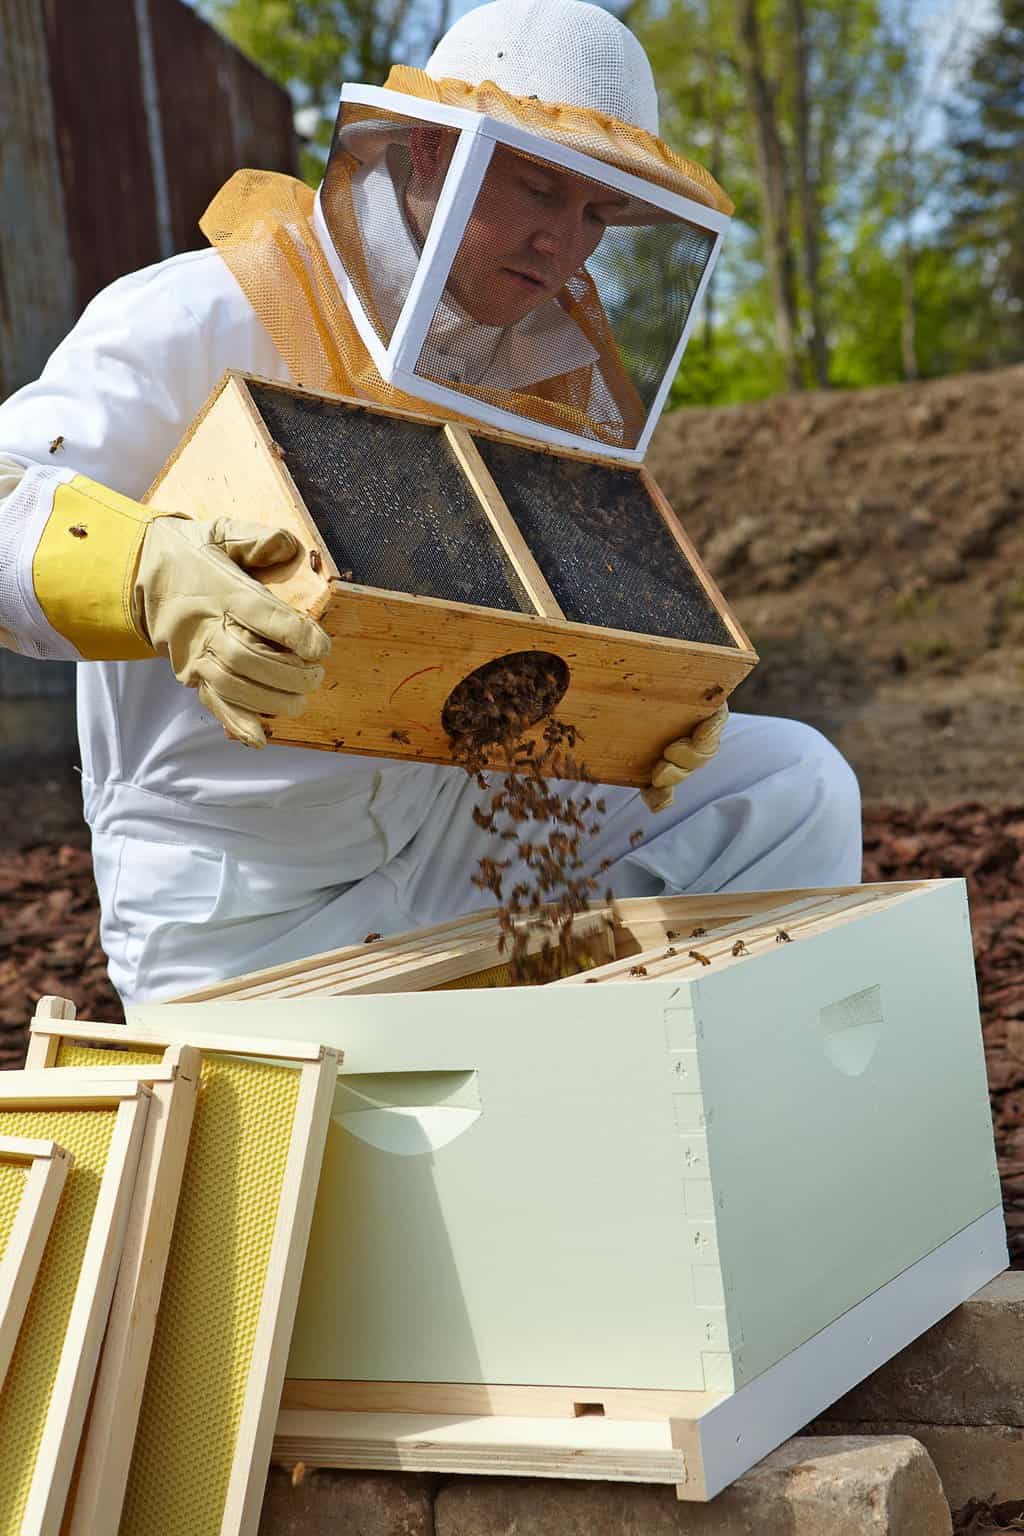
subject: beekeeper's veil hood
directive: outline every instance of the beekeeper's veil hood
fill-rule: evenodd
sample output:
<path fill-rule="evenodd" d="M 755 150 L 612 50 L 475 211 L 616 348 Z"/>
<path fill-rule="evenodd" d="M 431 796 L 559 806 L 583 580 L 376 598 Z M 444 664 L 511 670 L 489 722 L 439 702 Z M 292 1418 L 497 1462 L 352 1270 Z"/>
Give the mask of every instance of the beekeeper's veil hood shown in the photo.
<path fill-rule="evenodd" d="M 382 88 L 345 85 L 330 158 L 316 208 L 317 228 L 355 323 L 383 379 L 405 393 L 527 436 L 633 459 L 641 456 L 680 360 L 695 308 L 712 269 L 732 205 L 704 169 L 672 151 L 658 137 L 658 105 L 651 68 L 638 40 L 610 13 L 580 0 L 494 0 L 465 14 L 442 39 L 423 71 L 397 65 Z"/>

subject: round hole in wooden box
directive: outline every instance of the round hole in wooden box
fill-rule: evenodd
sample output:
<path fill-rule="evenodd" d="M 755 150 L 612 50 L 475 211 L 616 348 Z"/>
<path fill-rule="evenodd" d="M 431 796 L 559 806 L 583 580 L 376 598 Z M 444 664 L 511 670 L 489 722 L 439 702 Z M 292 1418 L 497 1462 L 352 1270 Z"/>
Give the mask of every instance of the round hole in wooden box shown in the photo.
<path fill-rule="evenodd" d="M 570 669 L 562 658 L 550 652 L 533 650 L 512 653 L 495 659 L 471 671 L 450 693 L 442 709 L 442 726 L 452 739 L 483 745 L 508 739 L 510 735 L 517 735 L 551 714 L 560 702 L 569 686 Z"/>

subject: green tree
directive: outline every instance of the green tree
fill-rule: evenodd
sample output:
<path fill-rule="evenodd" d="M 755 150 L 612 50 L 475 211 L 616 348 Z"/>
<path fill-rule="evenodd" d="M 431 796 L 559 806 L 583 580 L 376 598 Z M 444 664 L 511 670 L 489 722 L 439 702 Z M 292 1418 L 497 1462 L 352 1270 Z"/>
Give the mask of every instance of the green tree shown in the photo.
<path fill-rule="evenodd" d="M 228 38 L 293 94 L 297 106 L 308 110 L 311 121 L 302 171 L 313 184 L 319 180 L 336 112 L 340 87 L 347 78 L 370 84 L 381 84 L 392 62 L 423 61 L 449 22 L 450 0 L 199 0 L 199 8 Z"/>
<path fill-rule="evenodd" d="M 1024 0 L 999 0 L 999 23 L 977 48 L 959 102 L 950 108 L 951 144 L 957 160 L 957 179 L 954 191 L 951 235 L 962 257 L 972 258 L 986 275 L 988 298 L 997 315 L 991 353 L 985 361 L 994 364 L 1016 361 L 1024 357 L 1024 85 Z"/>

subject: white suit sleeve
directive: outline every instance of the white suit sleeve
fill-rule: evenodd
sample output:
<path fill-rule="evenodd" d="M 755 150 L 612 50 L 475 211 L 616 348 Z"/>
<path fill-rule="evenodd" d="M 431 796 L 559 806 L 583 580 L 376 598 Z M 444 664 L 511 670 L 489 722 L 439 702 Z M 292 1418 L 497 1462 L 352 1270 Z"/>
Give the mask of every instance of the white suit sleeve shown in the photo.
<path fill-rule="evenodd" d="M 43 659 L 78 659 L 77 649 L 49 624 L 36 598 L 33 583 L 33 559 L 60 484 L 79 473 L 137 500 L 142 496 L 227 365 L 247 367 L 247 357 L 232 358 L 232 332 L 251 326 L 251 311 L 215 251 L 191 253 L 121 279 L 96 297 L 48 361 L 40 378 L 0 403 L 0 641 L 24 654 Z"/>

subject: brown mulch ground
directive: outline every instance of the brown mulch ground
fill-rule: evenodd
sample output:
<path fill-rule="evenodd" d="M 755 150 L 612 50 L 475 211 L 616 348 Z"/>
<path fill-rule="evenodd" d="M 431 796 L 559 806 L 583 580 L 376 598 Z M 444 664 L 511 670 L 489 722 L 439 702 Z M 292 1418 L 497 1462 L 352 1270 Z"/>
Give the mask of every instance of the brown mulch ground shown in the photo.
<path fill-rule="evenodd" d="M 1024 1267 L 1024 904 L 1024 806 L 998 810 L 968 803 L 931 811 L 876 806 L 865 811 L 865 881 L 964 876 L 968 882 L 994 1122 L 1012 1257 L 1016 1266 Z M 0 851 L 0 1068 L 19 1066 L 23 1059 L 28 1019 L 39 996 L 50 994 L 71 996 L 82 1016 L 111 1022 L 121 1017 L 121 1008 L 106 975 L 88 850 L 65 844 Z"/>
<path fill-rule="evenodd" d="M 959 1511 L 954 1514 L 953 1523 L 954 1536 L 989 1536 L 989 1532 L 1024 1531 L 1024 1505 L 1019 1501 L 994 1505 L 987 1501 L 972 1499 Z"/>

